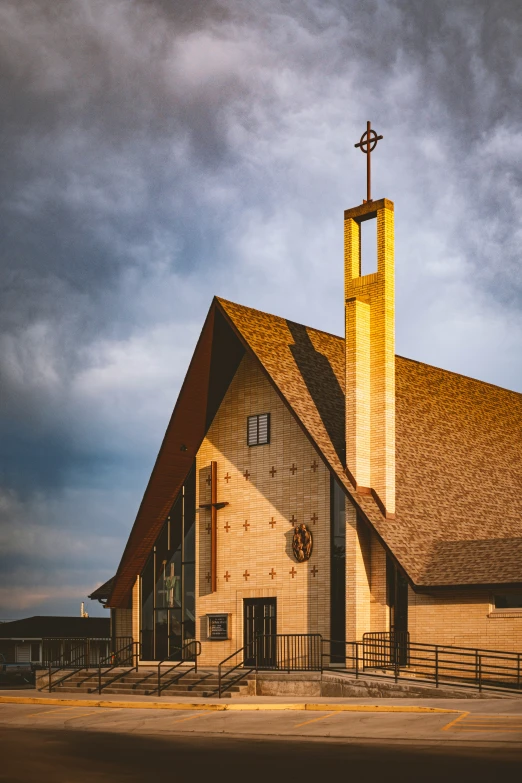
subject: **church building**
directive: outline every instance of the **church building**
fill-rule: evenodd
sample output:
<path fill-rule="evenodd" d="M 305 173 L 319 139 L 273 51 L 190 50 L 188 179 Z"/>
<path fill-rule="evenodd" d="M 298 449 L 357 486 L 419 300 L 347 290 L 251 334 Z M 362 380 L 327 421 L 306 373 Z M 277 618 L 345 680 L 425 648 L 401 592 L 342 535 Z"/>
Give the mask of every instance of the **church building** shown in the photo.
<path fill-rule="evenodd" d="M 245 662 L 251 642 L 260 634 L 317 634 L 340 643 L 361 640 L 364 634 L 380 632 L 408 633 L 412 641 L 512 651 L 522 651 L 522 394 L 395 355 L 394 327 L 394 204 L 385 198 L 344 211 L 345 338 L 217 298 L 213 299 L 118 569 L 108 591 L 114 634 L 139 641 L 143 662 L 179 656 L 182 646 L 194 639 L 201 643 L 201 664 L 215 665 L 246 645 Z M 377 221 L 377 272 L 361 275 L 361 226 L 364 221 Z"/>

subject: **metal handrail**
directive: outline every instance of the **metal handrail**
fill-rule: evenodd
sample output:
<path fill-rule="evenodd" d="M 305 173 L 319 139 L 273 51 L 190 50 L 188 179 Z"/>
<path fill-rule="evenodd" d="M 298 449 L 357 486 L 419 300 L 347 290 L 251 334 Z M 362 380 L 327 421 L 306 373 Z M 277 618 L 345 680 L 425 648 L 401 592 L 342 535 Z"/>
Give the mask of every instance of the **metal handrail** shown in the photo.
<path fill-rule="evenodd" d="M 76 666 L 77 662 L 85 659 L 85 654 L 84 650 L 81 654 L 71 661 L 71 660 L 55 669 L 54 674 L 55 674 L 67 668 L 72 668 L 73 670 L 59 679 L 52 682 L 52 662 L 49 662 L 48 675 L 48 692 L 51 693 L 53 688 L 66 680 L 74 674 L 75 674 L 78 669 L 85 668 L 82 666 Z M 63 653 L 60 657 L 61 659 L 65 657 Z"/>
<path fill-rule="evenodd" d="M 191 640 L 180 648 L 177 646 L 176 651 L 181 651 L 181 660 L 162 673 L 160 667 L 165 663 L 172 659 L 174 652 L 169 656 L 158 663 L 158 673 L 157 677 L 158 689 L 157 687 L 158 696 L 161 696 L 161 691 L 167 688 L 175 678 L 171 678 L 162 688 L 161 683 L 161 678 L 173 671 L 183 664 L 186 660 L 183 656 L 184 650 L 192 645 L 195 645 L 195 658 L 194 665 L 182 673 L 178 679 L 183 676 L 194 670 L 197 674 L 197 659 L 201 652 L 201 642 L 197 640 Z"/>
<path fill-rule="evenodd" d="M 222 684 L 223 677 L 222 672 L 222 666 L 231 659 L 237 655 L 251 649 L 252 644 L 256 642 L 251 642 L 247 645 L 243 646 L 221 661 L 218 665 L 218 697 L 220 699 L 223 691 Z M 244 654 L 241 661 L 237 664 L 229 669 L 224 676 L 227 676 L 241 667 L 244 666 L 245 656 Z M 234 683 L 229 681 L 226 686 L 229 687 Z M 252 671 L 254 667 L 250 668 L 248 673 Z M 237 679 L 241 679 L 244 675 L 243 674 Z"/>
<path fill-rule="evenodd" d="M 103 683 L 103 687 L 106 687 L 127 674 L 134 670 L 138 672 L 139 648 L 139 642 L 132 642 L 119 650 L 116 654 L 112 653 L 99 661 L 98 666 L 98 693 L 101 694 L 102 690 L 102 666 L 105 664 L 111 664 L 105 670 L 105 674 L 131 661 L 132 664 L 126 671 L 120 672 L 110 680 Z M 123 661 L 121 659 L 114 662 L 114 658 L 119 656 L 127 651 L 128 652 Z"/>
<path fill-rule="evenodd" d="M 336 666 L 344 672 L 351 671 L 358 679 L 361 671 L 371 671 L 374 677 L 382 677 L 375 670 L 388 671 L 392 673 L 396 682 L 400 679 L 422 679 L 434 681 L 436 688 L 443 682 L 466 686 L 477 686 L 480 692 L 486 688 L 498 690 L 520 690 L 522 686 L 522 653 L 445 645 L 436 645 L 410 641 L 406 635 L 400 637 L 381 632 L 377 634 L 364 634 L 362 642 L 323 640 L 323 645 L 329 645 L 322 652 L 322 670 L 325 658 L 330 658 L 328 670 L 335 670 L 335 665 L 332 661 L 332 645 L 345 646 L 345 653 L 341 655 L 345 662 Z"/>

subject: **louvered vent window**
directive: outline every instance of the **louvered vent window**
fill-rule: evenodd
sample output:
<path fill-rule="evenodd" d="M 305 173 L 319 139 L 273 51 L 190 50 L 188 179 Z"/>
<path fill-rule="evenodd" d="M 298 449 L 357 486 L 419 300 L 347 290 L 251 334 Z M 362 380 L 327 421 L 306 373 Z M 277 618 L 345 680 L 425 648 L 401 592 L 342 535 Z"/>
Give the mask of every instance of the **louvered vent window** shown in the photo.
<path fill-rule="evenodd" d="M 269 443 L 270 439 L 270 414 L 266 413 L 248 417 L 247 422 L 247 440 L 248 446 L 264 445 Z"/>

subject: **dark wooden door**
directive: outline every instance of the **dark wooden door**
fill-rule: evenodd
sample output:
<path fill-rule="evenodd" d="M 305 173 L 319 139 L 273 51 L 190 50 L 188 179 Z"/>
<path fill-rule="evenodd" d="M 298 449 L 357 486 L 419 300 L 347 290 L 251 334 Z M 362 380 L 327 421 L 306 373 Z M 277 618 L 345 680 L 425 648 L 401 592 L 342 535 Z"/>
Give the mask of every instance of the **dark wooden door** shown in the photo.
<path fill-rule="evenodd" d="M 244 599 L 244 630 L 245 664 L 249 666 L 256 665 L 260 668 L 273 668 L 276 664 L 276 637 L 277 629 L 276 598 L 259 598 L 257 599 Z"/>

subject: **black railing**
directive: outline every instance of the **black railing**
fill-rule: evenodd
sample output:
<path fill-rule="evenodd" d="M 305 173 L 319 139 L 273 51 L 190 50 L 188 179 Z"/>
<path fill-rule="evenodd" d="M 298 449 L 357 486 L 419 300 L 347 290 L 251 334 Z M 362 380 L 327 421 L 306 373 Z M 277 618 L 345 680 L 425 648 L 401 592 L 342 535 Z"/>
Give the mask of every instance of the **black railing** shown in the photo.
<path fill-rule="evenodd" d="M 255 670 L 298 671 L 320 671 L 322 666 L 322 636 L 318 634 L 275 634 L 273 635 L 260 635 L 254 640 L 255 656 Z"/>
<path fill-rule="evenodd" d="M 363 634 L 363 668 L 378 668 L 391 665 L 409 666 L 409 654 L 410 636 L 408 632 L 394 631 L 388 632 L 373 632 Z"/>
<path fill-rule="evenodd" d="M 196 640 L 189 640 L 182 648 L 178 648 L 168 657 L 158 663 L 157 686 L 157 690 L 158 696 L 161 696 L 161 691 L 167 689 L 172 682 L 177 681 L 189 673 L 193 671 L 197 674 L 197 660 L 201 652 L 201 643 Z M 182 672 L 178 672 L 166 682 L 162 680 L 170 673 L 192 659 L 195 665 L 186 669 Z M 170 668 L 165 671 L 161 671 L 161 666 L 172 660 L 174 655 L 177 655 L 181 650 L 181 660 L 177 660 Z"/>
<path fill-rule="evenodd" d="M 269 670 L 290 671 L 335 671 L 360 677 L 363 672 L 372 676 L 422 682 L 433 682 L 438 688 L 440 684 L 450 684 L 462 687 L 476 687 L 480 690 L 522 690 L 522 653 L 411 642 L 408 633 L 381 632 L 364 634 L 362 641 L 340 641 L 325 639 L 319 634 L 301 635 L 271 635 L 259 636 L 247 647 L 240 648 L 218 664 L 218 692 L 219 698 L 226 689 L 252 671 Z M 225 667 L 233 658 L 234 665 Z"/>
<path fill-rule="evenodd" d="M 140 646 L 138 642 L 131 642 L 115 653 L 112 653 L 105 658 L 101 659 L 98 664 L 98 693 L 102 694 L 102 689 L 110 685 L 132 671 L 138 671 L 139 655 L 139 648 Z M 102 668 L 105 675 L 117 668 L 120 669 L 126 667 L 124 671 L 118 671 L 111 679 L 102 681 Z"/>
<path fill-rule="evenodd" d="M 45 637 L 43 641 L 43 662 L 48 671 L 48 684 L 39 690 L 46 688 L 52 693 L 53 688 L 69 679 L 79 670 L 97 667 L 102 657 L 102 653 L 106 656 L 108 649 L 113 648 L 112 656 L 117 656 L 120 649 L 128 644 L 132 637 L 100 638 L 79 638 Z M 57 679 L 57 675 L 62 671 L 68 672 Z"/>
<path fill-rule="evenodd" d="M 441 684 L 450 684 L 462 687 L 478 687 L 480 692 L 484 689 L 507 690 L 522 690 L 522 653 L 443 645 L 436 645 L 412 642 L 407 634 L 387 633 L 364 633 L 362 642 L 339 642 L 323 639 L 322 666 L 330 671 L 339 671 L 355 674 L 357 679 L 363 671 L 374 677 L 394 677 L 395 681 L 402 680 L 433 682 L 437 687 Z M 345 647 L 345 657 L 338 654 L 343 643 Z"/>
<path fill-rule="evenodd" d="M 322 636 L 318 634 L 270 634 L 259 635 L 247 645 L 231 654 L 218 665 L 218 693 L 219 699 L 225 690 L 243 678 L 247 672 L 263 670 L 278 671 L 321 671 L 322 665 Z M 225 670 L 224 665 L 234 658 L 238 659 L 234 665 Z M 238 669 L 243 669 L 233 680 L 229 678 Z"/>
<path fill-rule="evenodd" d="M 76 668 L 88 668 L 97 666 L 100 658 L 106 657 L 111 653 L 116 655 L 120 649 L 132 641 L 132 637 L 97 637 L 93 638 L 83 637 L 44 637 L 42 641 L 42 665 L 46 668 L 50 665 L 58 665 L 66 667 L 72 664 L 74 659 Z"/>
<path fill-rule="evenodd" d="M 374 634 L 365 634 L 363 641 L 364 668 L 394 671 L 396 677 L 433 681 L 437 687 L 441 683 L 478 687 L 479 691 L 486 689 L 497 689 L 520 690 L 522 686 L 522 653 L 447 645 L 436 645 L 409 641 L 400 643 L 392 637 L 376 639 Z"/>
<path fill-rule="evenodd" d="M 245 662 L 250 660 L 254 654 L 254 641 L 238 649 L 218 664 L 218 698 L 221 698 L 222 694 L 226 689 L 242 679 L 247 674 L 253 671 L 255 667 L 250 665 L 245 666 Z M 236 657 L 238 662 L 224 670 L 224 665 Z M 241 672 L 230 679 L 231 674 L 241 669 Z"/>

